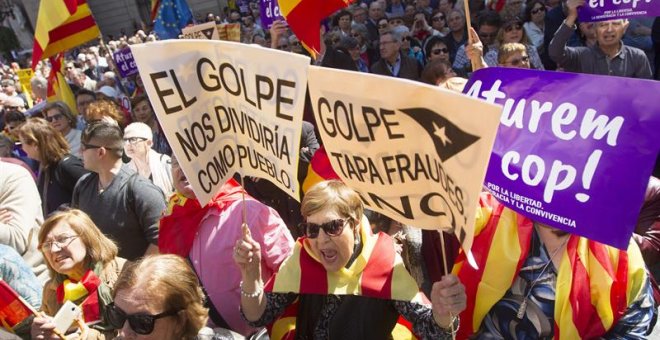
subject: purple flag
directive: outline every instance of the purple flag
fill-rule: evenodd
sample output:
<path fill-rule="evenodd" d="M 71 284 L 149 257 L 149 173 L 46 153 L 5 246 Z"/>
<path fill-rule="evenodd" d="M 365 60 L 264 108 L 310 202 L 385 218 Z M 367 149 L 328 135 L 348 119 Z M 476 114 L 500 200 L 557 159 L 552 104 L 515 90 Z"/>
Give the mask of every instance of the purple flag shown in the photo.
<path fill-rule="evenodd" d="M 120 73 L 121 77 L 125 78 L 132 75 L 137 74 L 138 72 L 137 66 L 134 60 L 131 50 L 128 47 L 113 53 L 113 58 L 115 62 Z"/>
<path fill-rule="evenodd" d="M 505 68 L 489 68 L 475 72 L 465 88 L 468 95 L 503 105 L 503 111 L 484 185 L 496 197 L 507 206 L 536 221 L 604 243 L 625 249 L 633 232 L 653 165 L 660 149 L 660 107 L 654 99 L 660 92 L 660 82 L 627 78 Z"/>
<path fill-rule="evenodd" d="M 578 10 L 579 21 L 584 22 L 601 21 L 624 18 L 649 17 L 660 16 L 660 3 L 656 0 L 587 0 L 585 5 Z"/>
<path fill-rule="evenodd" d="M 275 20 L 285 20 L 281 13 L 277 0 L 260 0 L 260 10 L 261 22 L 263 29 L 270 29 L 270 28 Z"/>

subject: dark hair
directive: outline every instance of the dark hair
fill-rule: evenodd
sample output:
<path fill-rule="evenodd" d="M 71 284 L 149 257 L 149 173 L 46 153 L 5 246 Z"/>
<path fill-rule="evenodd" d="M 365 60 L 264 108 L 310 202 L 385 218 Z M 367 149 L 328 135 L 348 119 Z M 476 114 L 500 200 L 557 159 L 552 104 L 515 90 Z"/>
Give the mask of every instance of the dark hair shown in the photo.
<path fill-rule="evenodd" d="M 341 48 L 328 48 L 324 57 L 322 61 L 321 66 L 330 68 L 347 70 L 352 71 L 358 71 L 357 67 L 355 63 L 350 56 L 350 55 L 345 49 Z"/>
<path fill-rule="evenodd" d="M 449 62 L 436 59 L 428 63 L 424 68 L 421 74 L 421 81 L 425 83 L 433 85 L 437 85 L 437 80 L 445 78 L 447 74 L 452 68 Z"/>
<path fill-rule="evenodd" d="M 82 89 L 78 90 L 75 96 L 76 96 L 76 98 L 82 95 L 87 95 L 92 96 L 96 101 L 96 93 L 92 91 L 88 90 L 84 88 L 80 88 Z"/>
<path fill-rule="evenodd" d="M 57 109 L 67 120 L 71 128 L 75 128 L 77 124 L 77 120 L 76 120 L 67 104 L 61 101 L 56 101 L 54 102 L 50 102 L 46 105 L 42 111 L 44 117 L 47 117 L 47 111 L 54 109 Z"/>
<path fill-rule="evenodd" d="M 4 121 L 6 125 L 7 124 L 13 122 L 24 122 L 28 119 L 27 118 L 24 114 L 16 110 L 12 110 L 5 113 Z"/>
<path fill-rule="evenodd" d="M 8 137 L 3 134 L 0 134 L 0 151 L 2 151 L 2 153 L 0 153 L 0 157 L 13 157 L 12 152 L 12 151 L 14 147 L 14 142 Z"/>
<path fill-rule="evenodd" d="M 80 136 L 83 143 L 88 143 L 94 138 L 100 146 L 104 146 L 107 150 L 112 152 L 118 159 L 122 157 L 123 151 L 123 132 L 119 125 L 114 122 L 110 122 L 103 120 L 90 122 Z"/>
<path fill-rule="evenodd" d="M 539 4 L 545 7 L 545 5 L 542 1 L 538 0 L 531 0 L 529 1 L 528 1 L 525 8 L 523 20 L 527 22 L 531 21 L 531 16 L 532 16 L 531 12 L 536 4 Z"/>
<path fill-rule="evenodd" d="M 486 10 L 479 13 L 477 17 L 477 31 L 479 27 L 486 25 L 497 27 L 499 29 L 502 24 L 502 20 L 500 16 L 497 12 L 490 10 Z"/>
<path fill-rule="evenodd" d="M 445 44 L 445 46 L 449 47 L 449 46 L 443 38 L 439 36 L 433 35 L 426 39 L 423 45 L 423 50 L 425 58 L 428 60 L 433 48 L 436 44 L 441 43 Z"/>
<path fill-rule="evenodd" d="M 349 20 L 352 20 L 353 16 L 352 13 L 347 10 L 343 9 L 342 9 L 333 17 L 332 22 L 333 27 L 337 27 L 340 18 L 345 16 L 349 16 Z"/>
<path fill-rule="evenodd" d="M 138 95 L 131 99 L 131 106 L 132 108 L 136 106 L 141 102 L 146 100 L 149 104 L 150 105 L 151 105 L 148 98 L 145 94 L 140 94 L 142 95 Z"/>

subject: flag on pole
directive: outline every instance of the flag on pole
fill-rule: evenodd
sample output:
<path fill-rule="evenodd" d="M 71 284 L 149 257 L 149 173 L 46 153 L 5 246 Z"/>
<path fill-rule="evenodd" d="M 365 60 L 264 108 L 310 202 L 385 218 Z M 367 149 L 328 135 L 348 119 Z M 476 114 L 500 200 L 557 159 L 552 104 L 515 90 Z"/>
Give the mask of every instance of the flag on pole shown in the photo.
<path fill-rule="evenodd" d="M 159 0 L 150 0 L 151 4 L 150 9 L 150 19 L 152 23 L 153 23 L 157 16 L 161 1 Z"/>
<path fill-rule="evenodd" d="M 315 59 L 320 52 L 320 21 L 338 10 L 347 6 L 352 0 L 278 0 L 280 11 L 285 18 L 291 29 Z"/>
<path fill-rule="evenodd" d="M 6 282 L 0 279 L 0 326 L 5 329 L 11 332 L 20 324 L 33 314 L 33 309 L 24 301 L 20 297 Z"/>
<path fill-rule="evenodd" d="M 67 104 L 74 115 L 78 114 L 75 98 L 73 92 L 68 84 L 62 71 L 62 66 L 64 62 L 64 57 L 62 52 L 56 56 L 50 58 L 51 70 L 48 79 L 48 86 L 47 90 L 48 102 L 61 101 Z"/>
<path fill-rule="evenodd" d="M 154 24 L 154 29 L 160 40 L 175 39 L 181 34 L 181 29 L 191 23 L 193 18 L 192 13 L 186 1 L 187 0 L 161 0 L 158 8 L 156 18 Z"/>
<path fill-rule="evenodd" d="M 33 51 L 32 68 L 35 69 L 38 62 L 42 59 L 47 58 L 96 38 L 101 35 L 86 0 L 44 0 L 40 2 L 36 26 Z"/>

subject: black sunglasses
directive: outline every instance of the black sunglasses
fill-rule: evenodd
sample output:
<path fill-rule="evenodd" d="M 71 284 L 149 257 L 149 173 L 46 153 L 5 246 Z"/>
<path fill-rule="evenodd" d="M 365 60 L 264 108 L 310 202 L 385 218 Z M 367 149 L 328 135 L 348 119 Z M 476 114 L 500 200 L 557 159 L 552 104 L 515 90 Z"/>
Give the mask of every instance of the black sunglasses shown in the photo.
<path fill-rule="evenodd" d="M 510 32 L 514 30 L 522 30 L 522 25 L 520 24 L 512 24 L 514 25 L 507 26 L 504 28 L 505 32 Z"/>
<path fill-rule="evenodd" d="M 531 10 L 531 14 L 536 14 L 540 12 L 544 12 L 546 11 L 545 7 L 541 7 L 536 9 Z"/>
<path fill-rule="evenodd" d="M 175 315 L 180 311 L 171 311 L 160 313 L 155 315 L 143 314 L 133 314 L 129 315 L 113 303 L 108 305 L 108 321 L 115 329 L 121 329 L 127 320 L 132 330 L 141 335 L 147 335 L 153 332 L 155 321 L 158 319 Z"/>
<path fill-rule="evenodd" d="M 312 239 L 317 238 L 321 229 L 329 236 L 338 236 L 342 233 L 347 221 L 348 220 L 342 219 L 336 219 L 319 225 L 319 224 L 304 222 L 299 224 L 300 229 L 308 238 Z"/>
<path fill-rule="evenodd" d="M 433 49 L 432 52 L 433 55 L 439 55 L 441 53 L 447 54 L 450 51 L 446 48 L 439 48 L 437 49 Z"/>
<path fill-rule="evenodd" d="M 48 122 L 52 122 L 60 119 L 63 118 L 63 115 L 59 113 L 49 117 L 45 117 L 45 118 Z"/>

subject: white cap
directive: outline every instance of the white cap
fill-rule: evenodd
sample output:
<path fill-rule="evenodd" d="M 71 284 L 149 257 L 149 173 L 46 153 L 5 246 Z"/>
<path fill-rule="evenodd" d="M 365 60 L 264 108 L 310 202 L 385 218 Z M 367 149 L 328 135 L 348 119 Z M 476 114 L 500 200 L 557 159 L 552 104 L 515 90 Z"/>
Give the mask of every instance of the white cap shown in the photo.
<path fill-rule="evenodd" d="M 109 97 L 115 99 L 118 97 L 119 93 L 113 88 L 109 86 L 102 86 L 100 89 L 96 90 L 96 93 L 100 93 L 107 97 Z"/>

